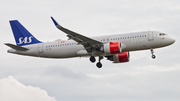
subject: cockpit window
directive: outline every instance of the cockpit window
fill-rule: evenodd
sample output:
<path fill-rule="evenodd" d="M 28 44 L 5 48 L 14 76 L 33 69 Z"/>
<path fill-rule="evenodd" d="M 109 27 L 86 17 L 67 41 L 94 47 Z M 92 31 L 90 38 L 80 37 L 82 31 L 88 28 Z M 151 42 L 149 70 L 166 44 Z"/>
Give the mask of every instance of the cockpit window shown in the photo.
<path fill-rule="evenodd" d="M 162 33 L 160 33 L 159 36 L 164 36 L 168 34 Z"/>

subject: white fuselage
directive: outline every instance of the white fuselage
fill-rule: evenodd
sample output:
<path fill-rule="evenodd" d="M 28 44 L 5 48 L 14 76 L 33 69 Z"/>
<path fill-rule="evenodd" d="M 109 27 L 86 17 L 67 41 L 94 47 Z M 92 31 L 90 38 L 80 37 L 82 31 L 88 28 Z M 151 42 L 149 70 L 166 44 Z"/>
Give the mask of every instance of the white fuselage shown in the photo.
<path fill-rule="evenodd" d="M 132 33 L 122 34 L 112 35 L 95 37 L 91 38 L 93 39 L 103 43 L 115 42 L 119 42 L 124 44 L 126 47 L 123 51 L 123 52 L 128 51 L 134 51 L 141 50 L 158 48 L 170 45 L 170 44 L 174 43 L 175 40 L 170 37 L 166 34 L 160 35 L 160 32 L 154 31 L 145 31 L 143 32 Z M 13 49 L 9 49 L 8 52 L 17 54 L 24 55 L 39 57 L 50 58 L 69 58 L 73 57 L 90 56 L 91 54 L 86 52 L 86 51 L 83 46 L 84 45 L 79 44 L 75 41 L 71 40 L 55 40 L 57 41 L 50 42 L 46 42 L 42 43 L 34 44 L 23 46 L 24 47 L 30 49 L 26 51 L 18 51 Z M 104 55 L 109 55 L 104 53 L 99 53 L 97 54 Z"/>

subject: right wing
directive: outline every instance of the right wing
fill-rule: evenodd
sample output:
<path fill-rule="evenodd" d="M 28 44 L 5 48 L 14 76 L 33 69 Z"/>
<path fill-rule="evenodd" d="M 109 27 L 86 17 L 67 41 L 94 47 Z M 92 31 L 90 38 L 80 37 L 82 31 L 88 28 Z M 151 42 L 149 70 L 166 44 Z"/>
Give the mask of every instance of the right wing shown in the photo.
<path fill-rule="evenodd" d="M 56 22 L 52 16 L 51 19 L 52 19 L 54 23 L 57 28 L 65 33 L 66 33 L 69 38 L 69 39 L 73 39 L 75 41 L 79 43 L 77 44 L 82 44 L 87 51 L 87 52 L 91 52 L 93 50 L 90 48 L 96 48 L 102 45 L 103 43 L 100 42 L 96 40 L 82 35 L 72 31 L 63 27 Z"/>

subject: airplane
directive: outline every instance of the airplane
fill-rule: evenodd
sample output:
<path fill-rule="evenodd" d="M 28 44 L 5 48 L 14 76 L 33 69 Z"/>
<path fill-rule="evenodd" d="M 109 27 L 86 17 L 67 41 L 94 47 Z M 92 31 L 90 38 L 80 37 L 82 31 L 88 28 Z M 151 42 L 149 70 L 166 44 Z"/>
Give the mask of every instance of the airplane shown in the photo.
<path fill-rule="evenodd" d="M 154 54 L 154 49 L 164 47 L 173 44 L 175 41 L 175 39 L 171 37 L 164 33 L 156 31 L 146 31 L 130 33 L 111 35 L 102 36 L 94 37 L 88 37 L 70 30 L 61 26 L 52 16 L 51 18 L 54 24 L 58 29 L 67 34 L 68 40 L 63 40 L 59 39 L 51 42 L 44 42 L 40 41 L 36 38 L 17 20 L 9 20 L 11 27 L 16 43 L 16 45 L 9 43 L 4 43 L 12 49 L 8 49 L 7 52 L 10 53 L 28 56 L 47 58 L 63 58 L 84 57 L 90 57 L 89 59 L 93 64 L 96 60 L 96 57 L 98 57 L 98 61 L 96 65 L 99 68 L 103 67 L 102 66 L 101 59 L 106 58 L 114 63 L 122 63 L 129 62 L 130 58 L 129 52 L 132 51 L 146 50 L 150 49 L 152 56 L 153 59 L 157 58 Z"/>

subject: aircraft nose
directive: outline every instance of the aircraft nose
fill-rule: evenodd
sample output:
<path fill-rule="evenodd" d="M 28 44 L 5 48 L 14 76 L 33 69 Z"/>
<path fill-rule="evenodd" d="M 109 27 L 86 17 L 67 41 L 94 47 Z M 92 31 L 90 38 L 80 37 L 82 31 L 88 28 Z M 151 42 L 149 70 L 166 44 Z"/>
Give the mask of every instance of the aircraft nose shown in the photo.
<path fill-rule="evenodd" d="M 175 40 L 174 38 L 170 38 L 169 40 L 171 45 L 172 44 L 176 41 Z"/>

